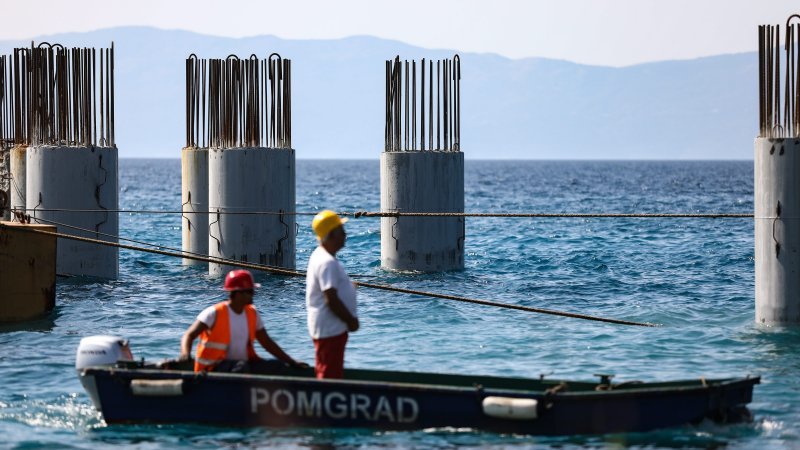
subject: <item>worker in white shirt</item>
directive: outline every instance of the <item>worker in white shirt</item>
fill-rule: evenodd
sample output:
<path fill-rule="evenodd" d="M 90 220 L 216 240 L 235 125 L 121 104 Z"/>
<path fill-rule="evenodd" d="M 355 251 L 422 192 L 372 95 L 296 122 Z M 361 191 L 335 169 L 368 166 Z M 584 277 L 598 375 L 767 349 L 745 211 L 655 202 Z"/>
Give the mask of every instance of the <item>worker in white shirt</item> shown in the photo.
<path fill-rule="evenodd" d="M 343 378 L 344 370 L 344 352 L 349 333 L 359 329 L 356 301 L 356 289 L 340 261 L 336 259 L 336 253 L 344 247 L 346 239 L 345 224 L 348 219 L 342 219 L 332 211 L 326 210 L 317 214 L 312 221 L 312 228 L 320 244 L 310 256 L 306 278 L 306 300 L 308 328 L 315 347 L 315 372 L 317 378 Z"/>

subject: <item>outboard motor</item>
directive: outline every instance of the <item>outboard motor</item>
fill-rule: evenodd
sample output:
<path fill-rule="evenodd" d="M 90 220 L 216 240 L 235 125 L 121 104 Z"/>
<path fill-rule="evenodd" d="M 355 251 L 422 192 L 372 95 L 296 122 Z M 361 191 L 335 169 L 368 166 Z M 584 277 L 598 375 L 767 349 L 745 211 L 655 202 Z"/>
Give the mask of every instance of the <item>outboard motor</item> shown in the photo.
<path fill-rule="evenodd" d="M 126 339 L 114 336 L 101 335 L 82 338 L 77 351 L 75 368 L 79 371 L 87 367 L 108 366 L 113 366 L 120 361 L 132 361 L 133 357 Z"/>

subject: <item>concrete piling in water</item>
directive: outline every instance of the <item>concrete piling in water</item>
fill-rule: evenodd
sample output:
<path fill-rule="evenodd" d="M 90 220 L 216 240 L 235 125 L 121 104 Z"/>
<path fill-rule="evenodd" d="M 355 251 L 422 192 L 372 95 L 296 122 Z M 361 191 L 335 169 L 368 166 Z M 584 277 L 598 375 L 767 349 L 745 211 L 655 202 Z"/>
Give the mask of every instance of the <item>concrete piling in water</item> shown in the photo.
<path fill-rule="evenodd" d="M 30 148 L 27 153 L 26 208 L 32 221 L 57 225 L 59 232 L 112 242 L 116 242 L 119 230 L 118 207 L 118 161 L 116 148 L 104 147 L 79 147 L 39 145 Z M 113 279 L 118 278 L 118 248 L 59 238 L 58 247 L 57 272 L 66 275 L 82 275 Z"/>
<path fill-rule="evenodd" d="M 381 211 L 389 213 L 464 213 L 464 157 L 460 147 L 460 58 L 456 55 L 453 59 L 436 61 L 400 61 L 399 57 L 386 63 L 386 135 L 385 150 L 381 155 Z M 464 269 L 465 217 L 454 216 L 421 217 L 420 216 L 381 217 L 381 267 L 395 270 L 440 271 Z"/>
<path fill-rule="evenodd" d="M 8 219 L 12 221 L 19 221 L 18 214 L 24 217 L 26 205 L 26 168 L 27 150 L 29 143 L 29 121 L 31 117 L 31 112 L 28 85 L 28 66 L 31 54 L 28 49 L 20 48 L 14 50 L 13 55 L 1 58 L 0 65 L 5 69 L 0 77 L 2 88 L 0 92 L 2 106 L 0 114 L 1 130 L 0 135 L 6 146 L 8 163 L 6 176 L 9 194 L 8 203 L 9 210 Z"/>
<path fill-rule="evenodd" d="M 209 192 L 208 188 L 209 164 L 207 148 L 185 147 L 182 151 L 182 239 L 182 251 L 198 255 L 208 255 L 208 222 Z M 206 265 L 205 262 L 188 259 L 183 259 L 183 265 Z"/>
<path fill-rule="evenodd" d="M 114 45 L 107 49 L 77 48 L 68 49 L 58 44 L 43 44 L 14 50 L 15 77 L 14 82 L 15 94 L 26 108 L 16 108 L 19 113 L 15 117 L 15 146 L 11 154 L 12 190 L 12 206 L 27 214 L 32 222 L 56 226 L 59 232 L 117 243 L 119 230 L 118 212 L 118 156 L 114 131 Z M 58 244 L 57 270 L 59 274 L 89 276 L 115 279 L 118 275 L 118 249 L 110 246 L 59 239 Z"/>
<path fill-rule="evenodd" d="M 209 255 L 215 257 L 288 268 L 295 268 L 295 218 L 294 213 L 295 157 L 293 149 L 261 148 L 229 148 L 225 149 L 211 149 L 209 153 L 209 218 Z M 211 262 L 208 273 L 215 276 L 224 275 L 231 267 Z M 254 214 L 260 212 L 276 212 L 268 214 Z"/>
<path fill-rule="evenodd" d="M 186 122 L 187 142 L 183 160 L 184 212 L 201 210 L 203 200 L 207 211 L 205 246 L 199 243 L 201 228 L 189 232 L 189 220 L 184 219 L 183 250 L 207 254 L 212 257 L 289 268 L 295 268 L 296 237 L 295 204 L 295 151 L 291 147 L 291 61 L 274 54 L 262 60 L 253 55 L 246 60 L 231 55 L 225 59 L 199 59 L 193 54 L 186 61 Z M 209 274 L 216 276 L 224 275 L 231 267 L 221 263 L 209 263 Z M 207 167 L 204 178 L 201 167 L 204 160 Z M 198 221 L 203 216 L 194 214 Z"/>
<path fill-rule="evenodd" d="M 207 61 L 198 61 L 196 55 L 192 54 L 186 61 L 186 145 L 181 151 L 182 197 L 181 205 L 182 211 L 182 251 L 189 254 L 200 255 L 208 255 L 208 203 L 209 199 L 208 184 L 209 170 L 208 149 L 205 144 L 206 107 Z M 184 258 L 183 265 L 195 265 L 206 266 L 205 262 Z M 201 124 L 203 129 L 201 134 L 200 128 Z"/>
<path fill-rule="evenodd" d="M 411 151 L 407 152 L 385 152 L 381 154 L 381 210 L 385 212 L 464 212 L 464 188 L 463 179 L 464 161 L 462 152 L 448 152 Z M 383 267 L 398 270 L 439 271 L 464 268 L 464 217 L 381 217 L 381 263 Z"/>
<path fill-rule="evenodd" d="M 755 266 L 756 288 L 756 319 L 758 323 L 775 324 L 800 323 L 800 191 L 796 188 L 800 171 L 800 138 L 757 138 L 755 145 L 755 171 L 754 175 L 755 213 Z"/>
<path fill-rule="evenodd" d="M 25 209 L 25 145 L 16 145 L 18 139 L 16 135 L 20 124 L 17 120 L 17 108 L 13 93 L 13 68 L 12 59 L 2 54 L 0 58 L 0 220 L 16 220 L 11 211 L 15 208 Z"/>
<path fill-rule="evenodd" d="M 781 42 L 778 26 L 759 26 L 759 90 L 760 132 L 755 141 L 754 162 L 755 276 L 755 319 L 758 324 L 773 325 L 800 324 L 800 192 L 798 188 L 800 173 L 800 95 L 791 95 L 793 86 L 800 86 L 800 56 L 797 46 L 800 34 L 796 32 L 799 23 L 792 24 L 792 19 L 800 19 L 797 14 L 787 19 L 785 40 Z M 781 51 L 785 51 L 785 56 L 781 59 Z"/>
<path fill-rule="evenodd" d="M 26 207 L 25 199 L 26 185 L 26 160 L 27 146 L 23 145 L 14 145 L 9 152 L 9 187 L 10 193 L 9 198 L 11 211 L 15 211 L 24 212 Z M 10 219 L 17 222 L 17 218 L 12 214 Z"/>

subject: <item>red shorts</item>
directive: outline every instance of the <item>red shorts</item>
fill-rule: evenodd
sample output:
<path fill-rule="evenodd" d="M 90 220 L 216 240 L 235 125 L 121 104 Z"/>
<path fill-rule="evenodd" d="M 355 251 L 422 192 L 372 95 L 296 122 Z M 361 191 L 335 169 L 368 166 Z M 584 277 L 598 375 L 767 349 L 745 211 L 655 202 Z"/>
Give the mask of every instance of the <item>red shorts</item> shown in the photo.
<path fill-rule="evenodd" d="M 345 332 L 340 335 L 318 339 L 313 339 L 315 350 L 315 368 L 316 378 L 320 379 L 325 378 L 343 378 L 344 355 L 345 347 L 349 334 Z"/>

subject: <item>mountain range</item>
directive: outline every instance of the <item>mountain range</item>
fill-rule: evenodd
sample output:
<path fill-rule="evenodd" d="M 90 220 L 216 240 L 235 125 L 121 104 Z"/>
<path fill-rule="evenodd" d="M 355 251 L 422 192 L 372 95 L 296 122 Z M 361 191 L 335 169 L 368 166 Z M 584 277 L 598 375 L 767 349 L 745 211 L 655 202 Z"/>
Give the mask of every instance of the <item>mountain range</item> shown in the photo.
<path fill-rule="evenodd" d="M 758 126 L 758 61 L 756 52 L 684 60 L 656 62 L 623 67 L 592 66 L 544 58 L 512 59 L 489 53 L 461 53 L 461 147 L 467 159 L 751 159 Z M 427 49 L 365 35 L 331 40 L 290 40 L 268 35 L 244 38 L 226 38 L 192 32 L 141 27 L 117 27 L 82 33 L 70 33 L 33 37 L 37 44 L 42 41 L 70 46 L 108 47 L 114 41 L 116 60 L 116 139 L 121 157 L 178 158 L 185 141 L 185 59 L 193 52 L 201 58 L 223 58 L 231 54 L 264 58 L 274 51 L 292 60 L 292 140 L 298 158 L 333 159 L 376 159 L 384 148 L 385 61 L 399 55 L 401 59 L 451 58 L 457 49 Z M 0 54 L 8 54 L 16 46 L 30 46 L 31 41 L 0 41 Z"/>

